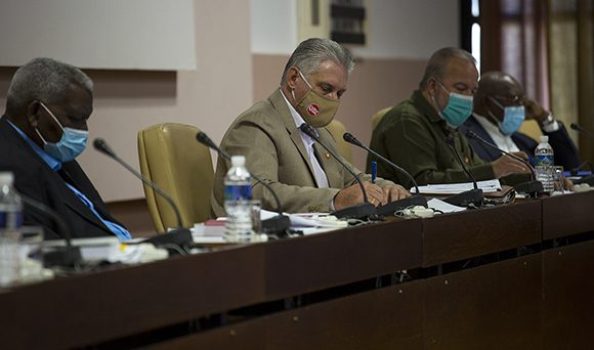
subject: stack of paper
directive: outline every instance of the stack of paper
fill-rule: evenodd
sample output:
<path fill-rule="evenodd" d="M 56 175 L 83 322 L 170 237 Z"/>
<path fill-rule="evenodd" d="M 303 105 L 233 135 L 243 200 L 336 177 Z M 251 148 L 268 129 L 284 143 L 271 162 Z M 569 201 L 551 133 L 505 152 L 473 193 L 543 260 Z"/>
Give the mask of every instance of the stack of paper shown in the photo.
<path fill-rule="evenodd" d="M 464 183 L 442 184 L 431 184 L 423 186 L 419 186 L 419 190 L 422 194 L 445 195 L 457 194 L 466 191 L 474 189 L 474 184 L 471 182 L 466 182 Z M 479 181 L 477 182 L 478 188 L 483 190 L 483 193 L 490 193 L 495 192 L 501 190 L 501 185 L 499 180 L 496 179 L 492 180 Z M 415 192 L 414 188 L 411 188 L 411 192 Z"/>

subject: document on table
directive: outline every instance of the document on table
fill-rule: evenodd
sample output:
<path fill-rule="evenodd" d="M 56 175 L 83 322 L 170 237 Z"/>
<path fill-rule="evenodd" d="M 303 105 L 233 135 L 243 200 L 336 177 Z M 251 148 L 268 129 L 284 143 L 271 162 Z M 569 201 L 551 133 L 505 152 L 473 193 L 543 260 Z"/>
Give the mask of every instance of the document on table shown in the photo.
<path fill-rule="evenodd" d="M 456 194 L 473 189 L 475 185 L 471 182 L 467 182 L 463 183 L 443 184 L 431 184 L 423 186 L 419 186 L 419 190 L 421 194 L 445 195 Z M 477 184 L 479 189 L 483 189 L 483 193 L 490 193 L 495 192 L 501 190 L 501 185 L 498 179 L 494 179 L 492 180 L 478 181 Z M 409 190 L 414 192 L 414 187 Z"/>
<path fill-rule="evenodd" d="M 342 228 L 348 226 L 348 221 L 340 220 L 335 217 L 330 215 L 327 213 L 297 213 L 293 214 L 283 213 L 289 217 L 291 223 L 291 227 L 309 227 L 332 228 Z M 277 213 L 265 210 L 261 210 L 261 220 L 268 219 L 277 215 Z"/>
<path fill-rule="evenodd" d="M 466 210 L 466 208 L 464 207 L 456 206 L 436 198 L 433 198 L 427 202 L 429 208 L 442 213 L 449 213 L 458 212 Z"/>
<path fill-rule="evenodd" d="M 283 213 L 290 218 L 291 228 L 299 230 L 305 235 L 330 231 L 348 226 L 348 222 L 343 220 L 339 220 L 332 216 L 325 213 L 305 213 L 293 214 Z M 196 223 L 191 230 L 194 242 L 205 244 L 222 244 L 227 243 L 224 236 L 225 230 L 224 225 L 226 218 L 222 217 L 216 220 L 210 220 L 206 223 Z M 260 216 L 262 221 L 278 215 L 278 213 L 261 209 Z"/>

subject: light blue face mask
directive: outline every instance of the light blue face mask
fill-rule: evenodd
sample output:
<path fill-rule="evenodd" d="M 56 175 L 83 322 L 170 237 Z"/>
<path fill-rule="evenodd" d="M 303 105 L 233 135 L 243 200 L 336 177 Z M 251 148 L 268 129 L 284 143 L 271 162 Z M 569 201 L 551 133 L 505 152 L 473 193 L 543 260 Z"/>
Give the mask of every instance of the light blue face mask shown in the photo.
<path fill-rule="evenodd" d="M 490 100 L 501 109 L 504 111 L 503 121 L 499 123 L 499 128 L 501 132 L 505 135 L 510 135 L 518 130 L 525 119 L 525 106 L 508 106 L 504 107 L 495 99 L 489 96 Z M 489 111 L 490 115 L 497 120 L 497 118 Z"/>
<path fill-rule="evenodd" d="M 88 131 L 70 128 L 68 127 L 64 128 L 62 125 L 52 112 L 40 101 L 40 105 L 41 105 L 61 128 L 63 133 L 58 143 L 51 143 L 46 141 L 37 128 L 35 130 L 44 143 L 44 150 L 53 157 L 62 162 L 67 162 L 73 160 L 85 150 L 88 139 Z"/>
<path fill-rule="evenodd" d="M 440 87 L 449 93 L 448 102 L 446 106 L 439 114 L 451 127 L 457 128 L 463 124 L 468 119 L 472 113 L 473 107 L 473 97 L 460 94 L 448 91 L 440 81 L 436 80 Z"/>

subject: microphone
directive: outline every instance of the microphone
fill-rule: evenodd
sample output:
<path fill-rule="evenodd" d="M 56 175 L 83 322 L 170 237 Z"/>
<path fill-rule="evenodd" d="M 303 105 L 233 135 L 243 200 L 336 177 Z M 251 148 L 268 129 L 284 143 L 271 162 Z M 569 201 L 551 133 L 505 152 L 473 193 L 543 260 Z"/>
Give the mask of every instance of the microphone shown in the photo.
<path fill-rule="evenodd" d="M 362 143 L 353 135 L 351 133 L 345 132 L 343 135 L 343 139 L 347 142 L 363 149 L 370 153 L 385 163 L 399 172 L 407 176 L 412 182 L 415 188 L 416 195 L 400 200 L 389 203 L 376 209 L 379 215 L 393 215 L 395 212 L 407 207 L 419 205 L 427 207 L 427 201 L 425 197 L 420 195 L 418 185 L 413 176 L 403 168 L 397 165 Z"/>
<path fill-rule="evenodd" d="M 43 253 L 43 259 L 45 267 L 64 266 L 73 266 L 81 262 L 82 256 L 79 247 L 72 246 L 71 242 L 72 236 L 70 229 L 65 222 L 56 211 L 43 203 L 19 192 L 21 199 L 25 206 L 29 207 L 50 218 L 56 223 L 59 232 L 62 236 L 65 242 L 65 247 L 58 247 L 54 250 Z"/>
<path fill-rule="evenodd" d="M 572 129 L 581 133 L 587 134 L 590 137 L 594 137 L 594 132 L 593 132 L 590 130 L 583 127 L 576 123 L 571 123 L 570 126 Z"/>
<path fill-rule="evenodd" d="M 528 161 L 516 155 L 501 149 L 494 144 L 486 140 L 471 130 L 467 130 L 466 135 L 468 138 L 477 140 L 482 144 L 487 146 L 508 156 L 528 166 L 529 169 L 534 180 L 526 182 L 521 183 L 513 186 L 517 192 L 533 194 L 543 193 L 543 187 L 541 182 L 536 180 L 537 178 L 534 170 Z"/>
<path fill-rule="evenodd" d="M 250 174 L 256 181 L 264 186 L 272 195 L 275 201 L 278 215 L 274 217 L 262 221 L 261 223 L 263 232 L 267 234 L 276 234 L 282 236 L 284 236 L 287 231 L 290 227 L 290 221 L 289 217 L 283 214 L 282 206 L 280 200 L 277 195 L 270 186 L 256 175 Z M 230 155 L 218 147 L 205 132 L 199 131 L 196 136 L 197 141 L 209 148 L 217 152 L 220 156 L 229 161 L 231 159 Z"/>
<path fill-rule="evenodd" d="M 103 138 L 96 138 L 93 143 L 94 148 L 98 151 L 106 155 L 120 164 L 146 185 L 153 189 L 158 194 L 166 200 L 173 209 L 175 213 L 178 227 L 173 230 L 160 235 L 156 235 L 142 242 L 154 244 L 156 246 L 161 246 L 165 247 L 173 245 L 178 245 L 185 248 L 191 246 L 193 243 L 193 239 L 190 230 L 183 227 L 180 211 L 173 199 L 153 182 L 146 178 L 119 157 L 116 154 L 106 142 Z"/>
<path fill-rule="evenodd" d="M 455 155 L 457 160 L 463 169 L 464 172 L 466 173 L 473 183 L 474 189 L 462 192 L 453 196 L 444 199 L 444 201 L 455 205 L 469 207 L 467 206 L 472 206 L 481 207 L 483 200 L 483 194 L 482 190 L 478 188 L 478 185 L 476 180 L 464 163 L 460 155 L 455 147 L 453 138 L 451 134 L 447 138 L 446 142 Z"/>
<path fill-rule="evenodd" d="M 339 218 L 351 218 L 360 219 L 369 217 L 377 214 L 377 210 L 369 203 L 366 191 L 360 179 L 341 159 L 320 140 L 318 132 L 308 124 L 304 123 L 298 128 L 303 132 L 312 138 L 320 145 L 345 169 L 352 175 L 359 185 L 364 197 L 364 203 L 359 204 L 336 211 L 331 214 Z"/>
<path fill-rule="evenodd" d="M 594 132 L 581 126 L 576 123 L 571 123 L 570 126 L 572 129 L 577 131 L 583 134 L 585 134 L 590 138 L 594 138 Z M 579 184 L 586 183 L 591 186 L 594 186 L 594 175 L 589 175 L 573 181 L 574 184 Z M 585 162 L 576 169 L 579 170 L 584 164 L 585 163 L 589 163 L 590 162 Z"/>

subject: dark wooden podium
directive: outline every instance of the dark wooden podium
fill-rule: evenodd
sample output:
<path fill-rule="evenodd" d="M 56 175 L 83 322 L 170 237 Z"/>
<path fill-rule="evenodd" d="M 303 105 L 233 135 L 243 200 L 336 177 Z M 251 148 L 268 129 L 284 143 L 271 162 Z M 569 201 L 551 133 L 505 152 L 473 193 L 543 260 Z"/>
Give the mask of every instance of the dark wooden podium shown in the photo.
<path fill-rule="evenodd" d="M 235 348 L 248 349 L 476 349 L 525 349 L 592 348 L 594 328 L 594 192 L 519 202 L 512 205 L 439 216 L 431 219 L 399 220 L 286 240 L 226 248 L 212 252 L 141 265 L 85 274 L 17 288 L 0 293 L 0 328 L 3 349 L 36 348 L 42 349 L 88 347 L 95 348 L 129 348 L 140 347 L 201 349 Z"/>

